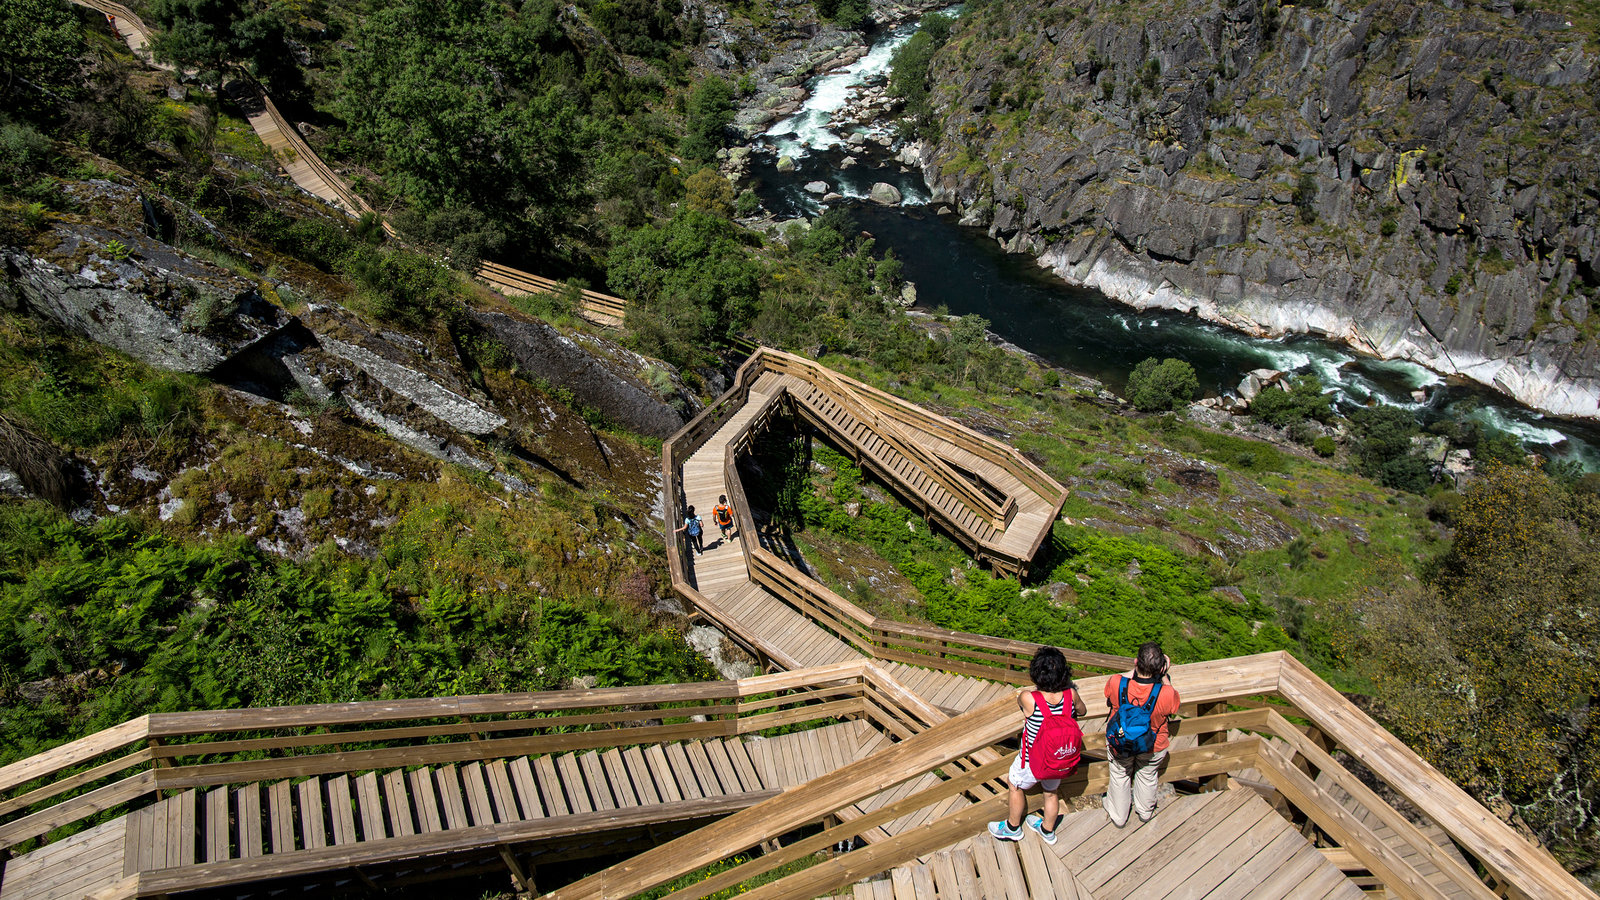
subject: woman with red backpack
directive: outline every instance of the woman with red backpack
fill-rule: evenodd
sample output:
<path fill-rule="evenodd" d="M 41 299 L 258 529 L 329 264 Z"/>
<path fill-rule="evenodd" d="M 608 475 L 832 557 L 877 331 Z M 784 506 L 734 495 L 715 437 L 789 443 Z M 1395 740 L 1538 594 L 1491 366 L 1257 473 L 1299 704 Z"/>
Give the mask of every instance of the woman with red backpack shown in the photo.
<path fill-rule="evenodd" d="M 1044 791 L 1043 815 L 1036 813 L 1027 817 L 1026 824 L 1048 844 L 1056 843 L 1055 830 L 1060 821 L 1058 788 L 1062 779 L 1071 775 L 1081 760 L 1082 734 L 1075 720 L 1087 711 L 1084 702 L 1074 689 L 1070 667 L 1061 651 L 1051 646 L 1038 649 L 1029 666 L 1036 690 L 1019 694 L 1018 703 L 1024 717 L 1020 751 L 1011 767 L 1007 778 L 1010 789 L 1007 820 L 988 823 L 988 831 L 1000 840 L 1019 841 L 1023 836 L 1023 818 L 1026 807 L 1025 793 L 1037 788 Z"/>

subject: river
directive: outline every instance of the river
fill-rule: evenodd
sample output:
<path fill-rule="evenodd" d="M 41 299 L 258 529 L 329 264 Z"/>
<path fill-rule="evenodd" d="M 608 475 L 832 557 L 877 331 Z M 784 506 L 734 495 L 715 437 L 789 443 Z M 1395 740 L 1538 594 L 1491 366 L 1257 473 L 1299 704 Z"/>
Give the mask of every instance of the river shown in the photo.
<path fill-rule="evenodd" d="M 1025 255 L 1007 254 L 981 229 L 959 226 L 952 215 L 938 215 L 929 207 L 930 193 L 918 170 L 907 171 L 884 153 L 853 151 L 858 164 L 845 170 L 845 141 L 856 131 L 868 136 L 886 133 L 884 126 L 837 126 L 832 121 L 853 88 L 884 77 L 894 50 L 916 30 L 912 25 L 885 32 L 862 59 L 842 70 L 812 79 L 807 103 L 791 117 L 779 121 L 757 142 L 769 152 L 756 154 L 751 173 L 764 208 L 781 217 L 816 215 L 823 207 L 820 197 L 805 190 L 804 185 L 819 180 L 844 197 L 857 223 L 903 260 L 905 277 L 917 285 L 919 306 L 983 316 L 998 336 L 1061 367 L 1096 378 L 1119 392 L 1133 366 L 1147 357 L 1179 357 L 1194 366 L 1206 395 L 1231 393 L 1250 369 L 1265 368 L 1318 374 L 1346 411 L 1376 402 L 1409 408 L 1424 425 L 1441 419 L 1470 418 L 1516 435 L 1533 452 L 1582 462 L 1588 470 L 1600 470 L 1600 425 L 1549 418 L 1483 386 L 1443 377 L 1414 363 L 1361 356 L 1340 345 L 1307 335 L 1264 340 L 1180 313 L 1135 310 L 1094 291 L 1068 286 Z M 874 182 L 893 183 L 904 195 L 901 207 L 887 207 L 864 201 Z M 781 154 L 796 160 L 793 172 L 779 172 L 775 164 Z M 1414 391 L 1426 392 L 1423 402 L 1414 400 Z"/>

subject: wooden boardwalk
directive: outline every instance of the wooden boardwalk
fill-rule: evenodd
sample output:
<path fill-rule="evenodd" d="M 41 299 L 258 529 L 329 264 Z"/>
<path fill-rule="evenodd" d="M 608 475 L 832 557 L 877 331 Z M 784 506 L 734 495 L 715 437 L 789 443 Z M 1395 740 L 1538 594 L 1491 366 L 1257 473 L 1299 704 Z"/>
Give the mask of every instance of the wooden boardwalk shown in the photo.
<path fill-rule="evenodd" d="M 568 834 L 586 835 L 604 845 L 607 827 L 654 825 L 726 814 L 865 758 L 886 744 L 884 735 L 864 722 L 852 721 L 766 738 L 733 738 L 618 747 L 574 753 L 317 776 L 185 791 L 22 856 L 5 865 L 0 900 L 43 900 L 87 896 L 139 875 L 142 894 L 164 886 L 190 889 L 320 872 L 334 860 L 380 862 L 399 856 L 452 853 Z"/>
<path fill-rule="evenodd" d="M 1057 844 L 1050 846 L 1031 833 L 1018 843 L 999 841 L 983 832 L 933 854 L 924 861 L 898 866 L 879 879 L 858 883 L 844 896 L 858 900 L 986 900 L 1027 900 L 1031 897 L 1054 897 L 1073 900 L 1361 900 L 1365 895 L 1268 804 L 1245 789 L 1183 796 L 1163 807 L 1147 824 L 1134 819 L 1123 829 L 1116 828 L 1099 808 L 1068 815 L 1059 827 Z"/>

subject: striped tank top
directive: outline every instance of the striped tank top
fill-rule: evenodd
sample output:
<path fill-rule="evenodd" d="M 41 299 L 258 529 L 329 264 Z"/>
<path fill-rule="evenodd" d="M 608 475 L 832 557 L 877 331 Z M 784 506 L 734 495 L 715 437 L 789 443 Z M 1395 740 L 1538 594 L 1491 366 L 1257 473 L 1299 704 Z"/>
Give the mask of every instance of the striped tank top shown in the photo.
<path fill-rule="evenodd" d="M 1035 710 L 1027 716 L 1024 723 L 1025 742 L 1024 746 L 1030 746 L 1037 736 L 1043 721 L 1043 716 L 1036 703 Z M 1052 715 L 1073 714 L 1071 703 L 1073 688 L 1069 689 L 1063 693 L 1061 702 L 1051 704 L 1047 704 Z"/>

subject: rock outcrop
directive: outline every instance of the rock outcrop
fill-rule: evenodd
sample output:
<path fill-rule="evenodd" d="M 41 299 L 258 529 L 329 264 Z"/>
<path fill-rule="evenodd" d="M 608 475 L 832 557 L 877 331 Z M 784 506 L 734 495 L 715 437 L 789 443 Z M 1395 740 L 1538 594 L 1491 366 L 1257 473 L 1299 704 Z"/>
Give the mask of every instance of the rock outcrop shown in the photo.
<path fill-rule="evenodd" d="M 692 398 L 677 388 L 676 373 L 667 373 L 666 364 L 644 358 L 615 343 L 590 336 L 583 338 L 590 346 L 583 346 L 545 323 L 494 312 L 473 311 L 474 320 L 507 347 L 523 370 L 568 388 L 582 402 L 598 410 L 606 418 L 639 433 L 665 438 L 679 429 L 686 421 Z M 644 381 L 652 367 L 662 371 L 662 383 L 674 389 L 667 397 Z"/>
<path fill-rule="evenodd" d="M 1178 309 L 1258 334 L 1316 333 L 1383 357 L 1402 358 L 1495 387 L 1533 406 L 1565 416 L 1600 417 L 1600 180 L 1600 62 L 1584 30 L 1532 6 L 1409 4 L 1383 0 L 1365 5 L 1252 3 L 1067 7 L 1024 0 L 988 5 L 960 24 L 931 67 L 945 118 L 938 146 L 915 148 L 938 202 L 950 203 L 1012 250 L 1032 253 L 1062 277 L 1136 306 Z"/>

